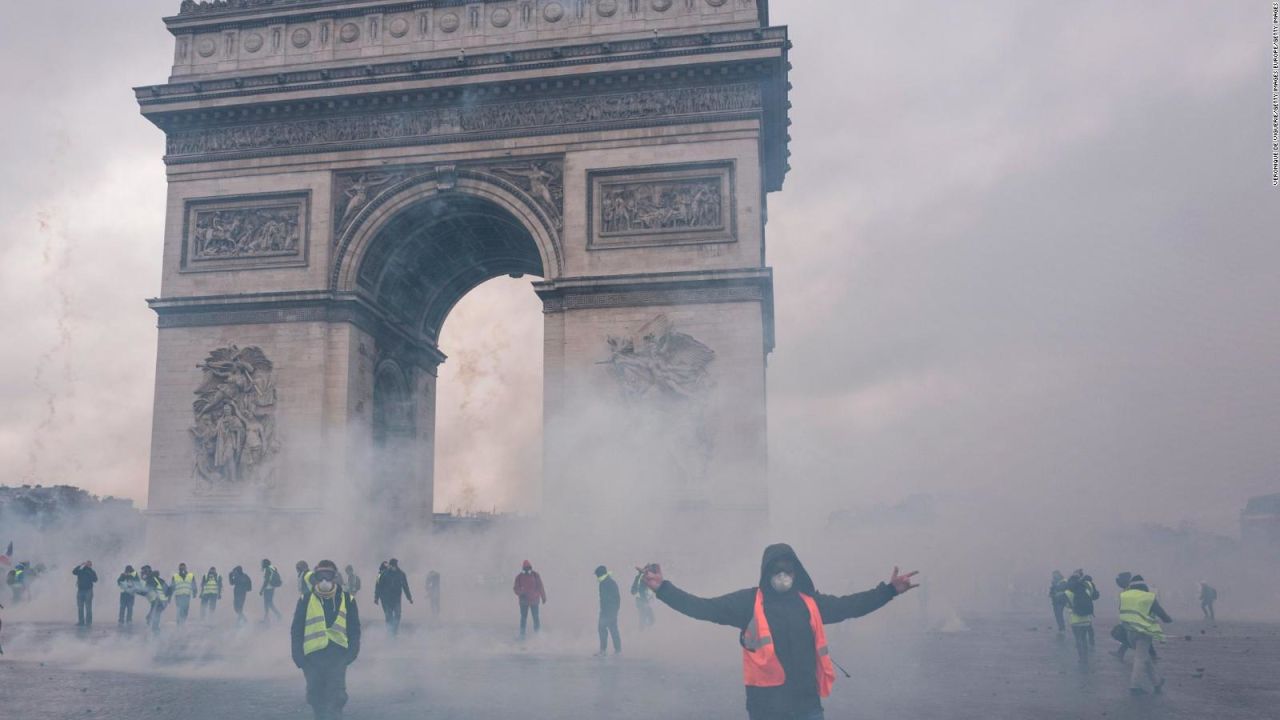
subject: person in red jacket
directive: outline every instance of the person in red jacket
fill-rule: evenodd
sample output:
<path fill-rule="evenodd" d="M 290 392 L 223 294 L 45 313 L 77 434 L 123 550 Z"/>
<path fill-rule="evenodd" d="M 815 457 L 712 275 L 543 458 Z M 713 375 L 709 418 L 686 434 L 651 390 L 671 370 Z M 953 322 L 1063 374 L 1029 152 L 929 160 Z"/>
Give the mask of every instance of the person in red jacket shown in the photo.
<path fill-rule="evenodd" d="M 513 592 L 519 598 L 520 614 L 520 638 L 524 639 L 526 635 L 526 628 L 528 616 L 532 614 L 533 624 L 535 634 L 540 630 L 539 605 L 546 603 L 546 595 L 540 575 L 534 570 L 529 560 L 524 560 L 522 567 L 522 572 L 516 576 L 513 586 Z"/>

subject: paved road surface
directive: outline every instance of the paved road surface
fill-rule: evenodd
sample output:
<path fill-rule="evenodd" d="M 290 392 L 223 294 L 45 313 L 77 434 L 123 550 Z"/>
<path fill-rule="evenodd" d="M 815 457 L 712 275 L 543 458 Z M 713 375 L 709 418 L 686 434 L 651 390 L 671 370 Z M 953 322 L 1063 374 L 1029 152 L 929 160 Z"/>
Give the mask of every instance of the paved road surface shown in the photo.
<path fill-rule="evenodd" d="M 840 678 L 827 705 L 829 718 L 963 718 L 1256 720 L 1280 712 L 1280 625 L 1221 622 L 1215 629 L 1194 621 L 1173 626 L 1174 637 L 1161 649 L 1169 682 L 1165 696 L 1136 701 L 1126 695 L 1126 669 L 1110 654 L 1109 622 L 1100 620 L 1095 671 L 1084 677 L 1077 671 L 1070 639 L 1060 642 L 1040 617 L 1012 616 L 970 621 L 964 631 L 912 635 L 888 624 L 873 631 L 845 625 L 831 633 L 836 657 L 855 677 Z M 619 658 L 593 659 L 594 626 L 571 636 L 550 631 L 523 646 L 497 627 L 407 628 L 397 642 L 388 641 L 379 622 L 366 621 L 367 647 L 349 677 L 348 717 L 372 720 L 413 719 L 503 720 L 536 718 L 565 719 L 744 718 L 735 632 L 665 615 L 657 629 L 643 636 L 624 632 L 625 653 Z M 105 623 L 86 633 L 67 625 L 6 623 L 0 670 L 0 716 L 28 720 L 87 718 L 182 720 L 306 718 L 301 677 L 288 660 L 287 627 L 170 627 L 157 639 L 138 628 L 126 634 Z"/>

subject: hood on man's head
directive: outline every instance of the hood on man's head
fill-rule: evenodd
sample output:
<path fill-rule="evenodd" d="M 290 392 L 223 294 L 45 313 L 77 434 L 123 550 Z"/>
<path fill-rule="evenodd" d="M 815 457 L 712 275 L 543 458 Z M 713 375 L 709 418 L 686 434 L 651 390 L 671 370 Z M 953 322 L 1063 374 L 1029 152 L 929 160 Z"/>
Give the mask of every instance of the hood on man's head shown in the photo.
<path fill-rule="evenodd" d="M 796 575 L 793 586 L 794 589 L 805 594 L 812 595 L 816 592 L 814 583 L 791 546 L 779 543 L 771 545 L 765 548 L 762 558 L 759 587 L 768 591 L 772 590 L 769 581 L 769 568 L 772 563 L 781 559 L 789 559 L 794 563 Z"/>

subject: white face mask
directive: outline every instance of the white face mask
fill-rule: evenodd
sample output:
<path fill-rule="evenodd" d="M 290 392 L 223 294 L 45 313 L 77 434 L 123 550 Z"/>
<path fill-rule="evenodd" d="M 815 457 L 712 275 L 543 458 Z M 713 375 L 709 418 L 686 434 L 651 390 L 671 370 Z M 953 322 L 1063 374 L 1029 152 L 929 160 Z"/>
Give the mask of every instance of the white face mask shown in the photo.
<path fill-rule="evenodd" d="M 336 583 L 332 580 L 320 580 L 313 585 L 318 594 L 325 596 L 332 594 L 336 588 Z"/>
<path fill-rule="evenodd" d="M 794 575 L 784 572 L 779 572 L 771 577 L 770 582 L 771 586 L 776 592 L 783 593 L 790 591 L 793 585 L 794 579 Z"/>

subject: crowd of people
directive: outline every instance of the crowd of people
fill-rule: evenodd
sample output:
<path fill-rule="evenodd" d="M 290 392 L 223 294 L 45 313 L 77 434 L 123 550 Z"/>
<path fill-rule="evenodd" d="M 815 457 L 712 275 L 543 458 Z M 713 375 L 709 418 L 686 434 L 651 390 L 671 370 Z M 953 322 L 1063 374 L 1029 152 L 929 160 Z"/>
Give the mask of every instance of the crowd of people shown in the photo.
<path fill-rule="evenodd" d="M 819 720 L 824 716 L 820 699 L 829 695 L 835 677 L 822 626 L 871 613 L 916 585 L 910 580 L 916 573 L 900 575 L 895 567 L 890 580 L 868 591 L 841 597 L 820 594 L 792 548 L 776 544 L 765 549 L 758 585 L 716 598 L 700 598 L 681 590 L 664 577 L 657 563 L 637 567 L 630 587 L 642 630 L 654 624 L 653 598 L 689 617 L 740 629 L 748 714 L 754 720 Z M 306 700 L 319 720 L 341 718 L 347 701 L 346 670 L 360 654 L 361 623 L 357 599 L 363 583 L 350 563 L 340 572 L 335 562 L 325 559 L 311 568 L 305 560 L 295 563 L 298 597 L 290 625 L 291 657 L 306 679 Z M 246 623 L 245 602 L 255 583 L 239 564 L 224 579 L 215 566 L 199 576 L 182 563 L 170 577 L 149 565 L 126 565 L 116 580 L 119 593 L 118 625 L 132 625 L 134 605 L 140 596 L 148 605 L 146 624 L 157 632 L 168 605 L 176 605 L 176 626 L 187 623 L 192 602 L 198 598 L 202 620 L 212 621 L 225 588 L 231 588 L 236 623 Z M 381 563 L 374 587 L 374 604 L 383 608 L 388 633 L 394 638 L 399 632 L 402 599 L 414 602 L 408 578 L 395 557 Z M 614 655 L 623 650 L 618 624 L 622 592 L 608 567 L 599 564 L 594 571 L 599 601 L 599 656 L 605 656 L 611 642 Z M 518 602 L 520 638 L 525 640 L 530 616 L 535 634 L 542 628 L 539 609 L 548 600 L 542 577 L 526 559 L 512 585 Z M 100 578 L 89 559 L 74 567 L 78 627 L 93 625 L 94 588 Z M 260 561 L 263 626 L 283 617 L 275 605 L 275 593 L 284 586 L 283 577 L 269 558 Z M 432 618 L 440 613 L 441 575 L 434 570 L 427 572 L 425 584 Z"/>
<path fill-rule="evenodd" d="M 1112 628 L 1110 634 L 1120 645 L 1113 654 L 1123 663 L 1129 655 L 1132 664 L 1129 683 L 1130 693 L 1136 696 L 1162 693 L 1165 680 L 1159 668 L 1159 654 L 1155 646 L 1165 640 L 1163 625 L 1174 622 L 1159 602 L 1157 592 L 1150 587 L 1143 576 L 1125 571 L 1117 575 L 1119 623 Z M 1054 570 L 1048 592 L 1059 635 L 1064 635 L 1067 625 L 1072 629 L 1080 670 L 1089 673 L 1091 657 L 1096 648 L 1093 625 L 1096 603 L 1101 595 L 1092 578 L 1081 569 L 1076 569 L 1069 578 Z M 1200 601 L 1206 620 L 1214 620 L 1213 604 L 1217 596 L 1216 590 L 1203 581 L 1200 585 Z"/>

